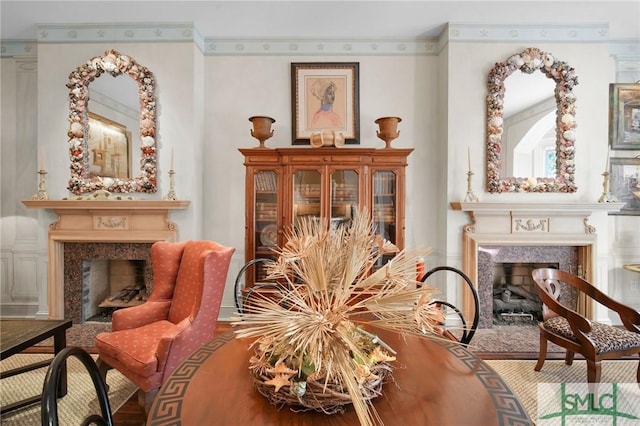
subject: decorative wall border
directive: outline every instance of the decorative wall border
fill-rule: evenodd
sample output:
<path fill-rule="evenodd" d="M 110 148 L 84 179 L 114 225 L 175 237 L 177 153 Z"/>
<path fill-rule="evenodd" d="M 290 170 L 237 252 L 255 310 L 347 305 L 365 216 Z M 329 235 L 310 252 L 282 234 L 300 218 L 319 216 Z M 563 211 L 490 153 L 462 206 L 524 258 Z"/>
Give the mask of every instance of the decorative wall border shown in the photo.
<path fill-rule="evenodd" d="M 176 42 L 193 42 L 206 56 L 253 55 L 349 56 L 364 55 L 437 55 L 448 43 L 463 42 L 601 42 L 618 43 L 612 49 L 612 55 L 619 56 L 616 52 L 624 49 L 626 59 L 640 57 L 640 43 L 636 40 L 609 40 L 609 29 L 606 23 L 575 25 L 571 24 L 543 25 L 522 24 L 518 23 L 491 25 L 448 23 L 440 36 L 436 38 L 355 38 L 327 39 L 261 38 L 224 38 L 204 37 L 192 23 L 121 23 L 39 24 L 35 40 L 0 40 L 0 56 L 9 57 L 36 53 L 38 43 L 53 43 Z"/>
<path fill-rule="evenodd" d="M 448 37 L 449 41 L 484 42 L 503 42 L 507 41 L 518 42 L 586 42 L 609 41 L 609 29 L 607 23 L 602 23 L 578 25 L 570 24 L 548 25 L 536 25 L 520 23 L 490 25 L 480 24 L 463 24 L 449 23 L 443 35 Z"/>

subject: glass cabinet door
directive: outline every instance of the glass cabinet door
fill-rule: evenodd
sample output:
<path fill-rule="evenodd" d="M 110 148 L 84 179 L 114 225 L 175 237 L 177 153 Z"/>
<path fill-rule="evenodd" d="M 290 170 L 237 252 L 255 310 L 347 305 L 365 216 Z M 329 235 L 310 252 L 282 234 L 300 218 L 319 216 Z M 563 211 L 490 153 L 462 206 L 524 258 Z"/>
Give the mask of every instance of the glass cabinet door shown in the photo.
<path fill-rule="evenodd" d="M 359 192 L 359 177 L 355 170 L 336 170 L 331 173 L 330 188 L 331 192 L 330 201 L 330 216 L 332 230 L 340 224 L 349 221 L 358 210 Z"/>
<path fill-rule="evenodd" d="M 373 174 L 372 187 L 372 219 L 375 232 L 387 240 L 394 244 L 396 243 L 396 224 L 397 202 L 397 178 L 395 173 L 391 171 L 375 171 Z"/>
<path fill-rule="evenodd" d="M 277 212 L 278 206 L 278 177 L 276 172 L 272 170 L 263 170 L 255 173 L 254 181 L 255 197 L 254 204 L 255 208 L 254 213 L 254 230 L 255 258 L 276 258 L 272 250 L 278 245 L 278 216 Z M 256 271 L 256 280 L 261 280 L 264 271 Z"/>
<path fill-rule="evenodd" d="M 293 219 L 292 224 L 294 227 L 301 217 L 306 217 L 310 216 L 319 218 L 321 215 L 321 173 L 317 170 L 297 170 L 293 175 L 293 192 L 292 215 Z"/>

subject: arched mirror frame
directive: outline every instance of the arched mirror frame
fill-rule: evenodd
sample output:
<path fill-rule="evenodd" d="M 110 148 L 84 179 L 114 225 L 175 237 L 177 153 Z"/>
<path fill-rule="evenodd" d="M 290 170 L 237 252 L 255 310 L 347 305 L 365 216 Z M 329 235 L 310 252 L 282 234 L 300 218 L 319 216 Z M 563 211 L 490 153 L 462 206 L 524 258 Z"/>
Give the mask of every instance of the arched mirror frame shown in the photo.
<path fill-rule="evenodd" d="M 68 82 L 70 107 L 69 116 L 70 127 L 68 131 L 71 175 L 67 189 L 73 193 L 79 194 L 101 190 L 119 193 L 144 192 L 149 193 L 156 192 L 156 128 L 155 79 L 151 71 L 138 63 L 133 59 L 114 50 L 107 50 L 104 55 L 94 57 L 70 73 Z M 137 83 L 140 106 L 139 122 L 140 130 L 140 175 L 133 178 L 89 177 L 89 155 L 87 147 L 89 128 L 88 118 L 89 84 L 105 72 L 115 77 L 122 75 L 128 75 Z"/>
<path fill-rule="evenodd" d="M 497 63 L 488 75 L 487 120 L 487 189 L 490 193 L 513 192 L 560 192 L 571 193 L 577 190 L 574 180 L 575 165 L 574 154 L 576 119 L 575 121 L 576 99 L 572 89 L 579 83 L 575 71 L 565 62 L 557 60 L 553 55 L 535 48 L 529 48 L 520 53 L 509 57 L 505 62 Z M 556 115 L 556 178 L 534 177 L 502 177 L 502 149 L 503 115 L 505 88 L 505 79 L 517 70 L 530 74 L 538 70 L 555 81 Z"/>

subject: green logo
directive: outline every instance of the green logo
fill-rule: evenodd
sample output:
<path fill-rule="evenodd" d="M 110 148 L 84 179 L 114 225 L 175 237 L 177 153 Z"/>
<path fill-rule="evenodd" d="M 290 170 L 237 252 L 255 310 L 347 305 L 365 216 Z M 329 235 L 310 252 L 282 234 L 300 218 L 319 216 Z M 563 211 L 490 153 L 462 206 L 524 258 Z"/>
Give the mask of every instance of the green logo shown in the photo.
<path fill-rule="evenodd" d="M 587 383 L 543 383 L 538 385 L 538 426 L 600 425 L 615 426 L 640 425 L 640 390 L 637 383 L 600 383 L 595 391 L 590 389 Z"/>

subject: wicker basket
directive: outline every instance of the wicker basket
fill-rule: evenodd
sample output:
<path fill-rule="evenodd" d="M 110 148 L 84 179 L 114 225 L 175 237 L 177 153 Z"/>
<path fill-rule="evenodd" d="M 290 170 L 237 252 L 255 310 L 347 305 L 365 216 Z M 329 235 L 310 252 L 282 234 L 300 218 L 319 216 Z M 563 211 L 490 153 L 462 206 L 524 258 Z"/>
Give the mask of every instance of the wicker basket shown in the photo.
<path fill-rule="evenodd" d="M 251 369 L 251 373 L 255 388 L 274 405 L 280 408 L 287 406 L 296 411 L 314 410 L 328 414 L 340 413 L 345 411 L 345 406 L 352 403 L 351 395 L 341 385 L 329 383 L 325 386 L 324 379 L 306 381 L 306 391 L 302 397 L 298 397 L 295 392 L 291 392 L 291 386 L 285 385 L 276 392 L 274 386 L 263 383 L 271 379 L 274 375 Z M 371 367 L 372 379 L 365 380 L 361 387 L 364 400 L 370 400 L 382 394 L 382 386 L 392 374 L 392 366 L 387 362 L 381 362 Z"/>

